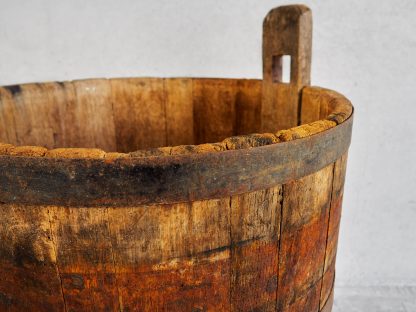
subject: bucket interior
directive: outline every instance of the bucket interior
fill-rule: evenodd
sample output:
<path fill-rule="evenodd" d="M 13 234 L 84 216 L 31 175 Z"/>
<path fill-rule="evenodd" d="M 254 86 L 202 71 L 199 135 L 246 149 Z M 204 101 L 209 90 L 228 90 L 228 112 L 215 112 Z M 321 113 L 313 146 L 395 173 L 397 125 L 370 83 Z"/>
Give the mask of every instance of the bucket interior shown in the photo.
<path fill-rule="evenodd" d="M 107 151 L 130 152 L 141 149 L 169 146 L 218 142 L 230 136 L 261 132 L 261 105 L 262 93 L 261 80 L 231 79 L 164 78 L 128 78 L 124 79 L 99 79 L 9 86 L 0 88 L 0 142 L 16 145 L 34 145 L 49 148 L 70 147 L 99 148 Z"/>

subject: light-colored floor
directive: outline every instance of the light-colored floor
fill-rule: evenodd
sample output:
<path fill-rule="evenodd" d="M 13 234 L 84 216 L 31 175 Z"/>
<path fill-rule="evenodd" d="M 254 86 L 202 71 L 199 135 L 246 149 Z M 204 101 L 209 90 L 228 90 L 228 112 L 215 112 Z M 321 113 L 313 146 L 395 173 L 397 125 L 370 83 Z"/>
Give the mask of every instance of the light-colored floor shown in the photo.
<path fill-rule="evenodd" d="M 416 286 L 392 287 L 387 286 L 369 287 L 341 287 L 343 286 L 335 288 L 335 299 L 333 308 L 333 312 L 416 312 Z"/>

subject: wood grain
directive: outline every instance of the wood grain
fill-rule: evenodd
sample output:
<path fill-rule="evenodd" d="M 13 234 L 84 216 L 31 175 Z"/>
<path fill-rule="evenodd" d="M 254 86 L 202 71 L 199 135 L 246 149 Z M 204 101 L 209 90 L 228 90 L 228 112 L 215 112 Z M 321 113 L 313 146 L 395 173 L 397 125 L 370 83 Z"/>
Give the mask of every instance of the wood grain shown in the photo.
<path fill-rule="evenodd" d="M 23 246 L 22 239 L 30 238 L 22 259 L 13 261 L 15 251 L 2 250 L 5 279 L 0 283 L 1 303 L 19 311 L 22 307 L 31 312 L 29 304 L 33 304 L 33 311 L 60 310 L 65 303 L 66 311 L 160 311 L 276 311 L 309 311 L 319 305 L 322 273 L 325 257 L 325 240 L 328 229 L 328 217 L 332 179 L 332 167 L 327 168 L 290 184 L 226 198 L 169 205 L 156 205 L 132 207 L 96 208 L 37 207 L 5 205 L 1 207 L 3 227 L 2 236 L 7 243 L 1 247 Z M 22 288 L 34 297 L 18 297 L 13 289 L 6 287 L 8 278 L 21 278 Z M 36 301 L 40 294 L 36 287 L 43 277 L 49 284 L 50 301 Z M 24 226 L 24 213 L 33 222 Z M 25 284 L 30 275 L 37 281 L 33 284 Z M 17 227 L 18 231 L 11 237 L 9 233 Z M 17 261 L 23 261 L 25 268 L 21 268 Z"/>
<path fill-rule="evenodd" d="M 236 112 L 236 95 L 235 91 L 236 87 L 236 80 L 198 79 L 193 82 L 194 117 L 194 122 L 195 128 L 194 132 L 195 138 L 195 144 L 208 143 L 213 143 L 224 139 L 235 134 Z"/>
<path fill-rule="evenodd" d="M 196 79 L 175 78 L 167 79 L 141 78 L 133 84 L 131 79 L 116 79 L 114 83 L 129 91 L 125 96 L 122 90 L 116 91 L 125 100 L 120 109 L 112 109 L 113 92 L 109 88 L 109 81 L 104 79 L 84 80 L 71 82 L 32 84 L 4 87 L 0 89 L 0 117 L 3 121 L 0 134 L 5 142 L 16 145 L 31 146 L 35 145 L 52 149 L 91 148 L 90 157 L 107 158 L 106 153 L 110 154 L 110 158 L 126 158 L 129 154 L 117 152 L 115 132 L 125 140 L 123 149 L 127 151 L 132 150 L 130 156 L 139 157 L 170 155 L 172 150 L 177 154 L 225 150 L 221 146 L 227 145 L 225 149 L 241 149 L 289 141 L 321 132 L 344 123 L 351 123 L 352 111 L 351 103 L 341 95 L 333 91 L 316 87 L 307 87 L 303 88 L 301 121 L 306 123 L 300 126 L 271 133 L 255 134 L 261 127 L 261 81 L 240 79 Z M 145 93 L 159 101 L 158 113 L 153 117 L 139 117 L 130 112 L 141 106 L 140 102 Z M 222 142 L 206 143 L 201 140 L 201 144 L 195 145 L 194 133 L 215 137 Z M 199 112 L 194 111 L 193 81 L 200 85 Z M 152 135 L 142 138 L 142 129 L 140 125 L 153 125 L 153 119 L 156 126 Z M 161 145 L 163 141 L 170 145 L 185 144 L 172 147 L 154 147 L 160 144 L 149 143 L 154 136 Z M 77 157 L 76 152 L 60 150 L 62 155 Z M 222 94 L 223 99 L 218 101 L 210 96 L 215 93 Z M 103 157 L 94 152 L 96 148 L 106 151 Z M 202 122 L 194 122 L 194 117 L 199 114 Z M 126 122 L 119 121 L 117 126 L 114 119 L 126 118 Z M 8 155 L 17 146 L 8 148 Z M 225 140 L 219 139 L 227 134 L 229 135 Z M 37 156 L 50 156 L 49 152 Z M 223 129 L 216 124 L 225 124 Z M 142 87 L 136 89 L 136 83 Z M 154 84 L 159 84 L 156 90 Z M 96 97 L 97 91 L 101 95 Z"/>
<path fill-rule="evenodd" d="M 236 100 L 236 115 L 235 134 L 239 135 L 243 135 L 261 132 L 261 112 L 262 90 L 262 84 L 260 80 L 254 80 L 242 79 L 237 81 Z"/>
<path fill-rule="evenodd" d="M 108 210 L 114 254 L 114 259 L 117 269 L 119 287 L 124 309 L 128 311 L 155 311 L 160 310 L 179 311 L 197 309 L 212 311 L 226 310 L 229 306 L 230 265 L 229 261 L 230 253 L 229 249 L 230 243 L 230 204 L 229 199 L 221 199 L 164 206 L 144 206 L 133 208 L 112 208 Z"/>
<path fill-rule="evenodd" d="M 54 146 L 54 133 L 57 133 L 59 128 L 59 114 L 56 106 L 50 105 L 44 85 L 33 84 L 21 85 L 19 92 L 13 94 L 13 98 L 15 103 L 14 107 L 15 107 L 14 117 L 16 133 L 18 142 L 24 142 L 25 145 L 42 145 L 50 148 Z"/>
<path fill-rule="evenodd" d="M 43 312 L 64 310 L 64 300 L 61 288 L 61 281 L 56 261 L 56 253 L 51 234 L 49 213 L 47 209 L 29 206 L 9 205 L 0 205 L 0 281 L 0 310 L 13 312 L 28 311 L 38 311 Z"/>
<path fill-rule="evenodd" d="M 279 309 L 284 310 L 300 298 L 306 297 L 305 305 L 312 311 L 319 309 L 320 289 L 320 282 L 325 256 L 328 220 L 332 188 L 333 170 L 333 164 L 318 172 L 283 186 L 283 200 L 281 234 L 279 253 L 279 277 L 278 282 L 279 294 L 278 303 Z M 314 288 L 318 282 L 318 287 Z"/>
<path fill-rule="evenodd" d="M 46 122 L 47 120 L 53 136 L 52 146 L 44 145 L 49 148 L 54 148 L 68 146 L 78 146 L 89 147 L 88 142 L 83 142 L 80 135 L 73 135 L 78 131 L 84 131 L 83 126 L 80 127 L 80 123 L 75 120 L 74 110 L 77 105 L 75 92 L 73 84 L 69 82 L 49 82 L 51 83 L 37 84 L 44 93 L 41 105 L 45 106 L 46 103 L 48 110 L 43 110 L 41 113 Z M 96 117 L 96 114 L 91 117 Z M 38 124 L 35 128 L 40 126 Z M 37 109 L 35 112 L 38 113 Z"/>
<path fill-rule="evenodd" d="M 262 132 L 271 132 L 292 127 L 299 124 L 299 119 L 300 93 L 303 87 L 310 84 L 311 45 L 312 31 L 312 17 L 311 12 L 307 7 L 299 5 L 284 6 L 271 10 L 264 20 L 263 29 L 263 86 L 262 109 Z M 291 55 L 291 76 L 290 83 L 282 83 L 282 78 L 281 57 L 284 55 Z"/>
<path fill-rule="evenodd" d="M 59 269 L 64 297 L 67 311 L 102 311 L 106 310 L 113 311 L 119 310 L 118 293 L 116 281 L 114 264 L 106 212 L 106 208 L 97 208 L 93 209 L 79 208 L 50 207 L 49 211 L 51 219 L 52 238 L 56 249 L 57 262 Z"/>
<path fill-rule="evenodd" d="M 165 88 L 166 122 L 166 144 L 172 146 L 178 145 L 193 144 L 194 142 L 194 128 L 193 105 L 193 79 L 179 79 L 164 79 Z"/>
<path fill-rule="evenodd" d="M 148 148 L 158 147 L 166 145 L 165 95 L 163 79 L 152 78 L 133 78 L 129 79 L 111 79 L 112 99 L 116 132 L 117 151 L 122 152 L 128 152 Z"/>
<path fill-rule="evenodd" d="M 66 123 L 72 127 L 70 128 L 78 130 L 74 133 L 79 137 L 70 140 L 73 147 L 85 147 L 100 148 L 110 152 L 116 150 L 116 142 L 115 127 L 113 115 L 113 109 L 111 101 L 111 87 L 109 81 L 105 79 L 98 80 L 82 80 L 73 82 L 76 99 L 75 106 L 70 108 L 73 112 L 72 116 L 74 119 Z M 73 145 L 80 141 L 81 146 Z"/>
<path fill-rule="evenodd" d="M 321 310 L 319 311 L 324 312 L 331 312 L 332 310 L 333 305 L 334 301 L 334 289 L 332 289 L 331 293 L 328 299 Z"/>
<path fill-rule="evenodd" d="M 334 163 L 334 173 L 331 200 L 331 204 L 329 216 L 328 230 L 326 247 L 325 260 L 323 272 L 324 274 L 320 300 L 322 308 L 326 301 L 327 301 L 333 287 L 335 276 L 335 270 L 336 254 L 341 216 L 343 193 L 345 179 L 347 159 L 347 153 Z"/>
<path fill-rule="evenodd" d="M 340 94 L 334 91 L 318 87 L 306 87 L 302 89 L 302 100 L 301 123 L 309 123 L 321 119 L 325 119 L 330 120 L 339 124 L 345 121 L 353 113 L 353 109 L 346 98 Z"/>
<path fill-rule="evenodd" d="M 231 238 L 232 242 L 231 257 L 231 311 L 276 311 L 278 248 L 282 190 L 281 185 L 270 189 L 232 197 L 231 202 Z"/>
<path fill-rule="evenodd" d="M 301 124 L 310 123 L 322 119 L 326 118 L 328 115 L 328 108 L 325 101 L 322 100 L 322 93 L 320 89 L 314 88 L 309 88 L 305 87 L 302 91 L 301 119 Z"/>
<path fill-rule="evenodd" d="M 15 145 L 19 144 L 17 136 L 17 132 L 15 118 L 16 110 L 14 100 L 14 94 L 21 89 L 13 86 L 8 88 L 6 87 L 1 87 L 0 90 L 0 138 L 1 142 L 9 143 Z"/>

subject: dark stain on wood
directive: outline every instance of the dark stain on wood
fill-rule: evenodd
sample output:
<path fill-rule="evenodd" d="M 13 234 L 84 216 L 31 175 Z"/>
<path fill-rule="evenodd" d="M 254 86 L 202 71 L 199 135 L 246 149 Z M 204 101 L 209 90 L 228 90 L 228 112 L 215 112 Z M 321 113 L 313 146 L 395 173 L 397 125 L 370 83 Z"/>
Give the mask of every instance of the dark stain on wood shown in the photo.
<path fill-rule="evenodd" d="M 22 91 L 21 86 L 19 85 L 11 85 L 9 86 L 4 86 L 3 88 L 7 89 L 12 95 L 13 96 L 15 96 L 21 93 Z"/>

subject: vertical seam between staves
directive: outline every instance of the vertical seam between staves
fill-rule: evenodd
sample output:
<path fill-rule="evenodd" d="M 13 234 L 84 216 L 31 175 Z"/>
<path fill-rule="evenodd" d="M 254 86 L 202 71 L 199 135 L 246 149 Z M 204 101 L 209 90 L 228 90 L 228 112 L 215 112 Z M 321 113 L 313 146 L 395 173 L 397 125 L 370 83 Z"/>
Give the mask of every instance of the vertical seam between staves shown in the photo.
<path fill-rule="evenodd" d="M 232 232 L 232 196 L 230 196 L 229 201 L 229 232 L 230 246 L 229 267 L 229 311 L 232 311 L 232 306 L 233 306 L 232 302 L 233 286 L 234 285 L 233 280 L 233 258 L 234 250 L 233 246 L 234 244 Z"/>
<path fill-rule="evenodd" d="M 54 236 L 52 228 L 52 222 L 49 208 L 47 208 L 48 218 L 49 222 L 50 234 L 51 240 L 53 244 L 53 247 L 55 255 L 55 263 L 58 276 L 59 279 L 61 292 L 64 306 L 64 311 L 67 312 L 67 306 L 64 291 L 62 279 L 58 263 L 58 255 L 56 241 L 54 238 Z"/>
<path fill-rule="evenodd" d="M 107 217 L 107 222 L 109 238 L 111 253 L 114 275 L 117 291 L 117 296 L 119 307 L 119 312 L 123 312 L 123 303 L 122 296 L 120 291 L 120 287 L 118 282 L 117 273 L 117 268 L 115 259 L 114 254 L 114 249 L 112 241 L 112 234 L 111 230 L 109 214 L 109 209 L 111 208 L 106 207 L 105 209 Z"/>
<path fill-rule="evenodd" d="M 110 94 L 110 99 L 112 115 L 112 119 L 114 128 L 114 138 L 115 152 L 119 152 L 118 144 L 117 139 L 117 131 L 116 126 L 117 128 L 116 119 L 114 105 L 115 104 L 114 101 L 113 88 L 112 79 L 107 79 L 109 84 Z"/>
<path fill-rule="evenodd" d="M 195 102 L 195 94 L 194 90 L 195 84 L 195 78 L 191 78 L 191 89 L 192 107 L 192 144 L 198 144 L 197 139 L 197 135 L 196 122 L 194 122 L 198 119 L 194 117 L 196 117 Z"/>
<path fill-rule="evenodd" d="M 302 115 L 302 107 L 303 91 L 303 87 L 299 92 L 298 104 L 297 119 L 297 126 L 300 126 L 302 123 L 301 117 Z"/>
<path fill-rule="evenodd" d="M 325 250 L 322 269 L 321 272 L 322 272 L 321 279 L 321 286 L 319 294 L 319 302 L 318 311 L 320 311 L 321 305 L 321 299 L 324 282 L 324 278 L 326 261 L 328 244 L 329 236 L 329 230 L 331 218 L 332 203 L 333 197 L 335 178 L 335 172 L 337 161 L 333 162 L 332 175 L 331 192 L 330 194 L 329 209 L 328 213 L 326 237 L 325 246 Z"/>
<path fill-rule="evenodd" d="M 163 97 L 163 101 L 162 99 L 164 110 L 164 118 L 165 136 L 165 146 L 169 146 L 170 144 L 169 140 L 168 127 L 168 122 L 167 117 L 168 119 L 167 112 L 167 93 L 166 82 L 166 78 L 163 78 L 162 81 L 162 86 L 163 92 L 162 90 Z"/>
<path fill-rule="evenodd" d="M 280 252 L 282 236 L 283 220 L 283 216 L 284 196 L 284 188 L 286 187 L 282 183 L 281 188 L 279 201 L 280 205 L 280 215 L 279 230 L 279 234 L 277 242 L 277 263 L 276 284 L 276 293 L 275 310 L 278 311 L 279 301 L 279 281 L 280 261 Z"/>

